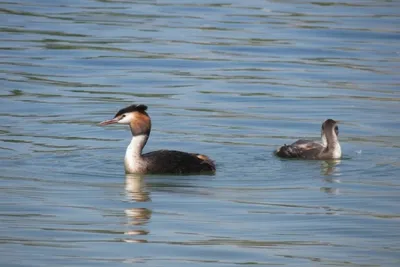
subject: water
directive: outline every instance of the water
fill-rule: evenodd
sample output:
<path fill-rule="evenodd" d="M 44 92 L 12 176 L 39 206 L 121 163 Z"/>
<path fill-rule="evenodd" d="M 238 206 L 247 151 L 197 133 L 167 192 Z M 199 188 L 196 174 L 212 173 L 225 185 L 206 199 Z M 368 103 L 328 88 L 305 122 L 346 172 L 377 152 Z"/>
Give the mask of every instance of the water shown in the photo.
<path fill-rule="evenodd" d="M 400 197 L 399 190 L 400 152 L 399 35 L 400 7 L 398 1 L 217 1 L 10 1 L 1 3 L 0 134 L 0 261 L 2 266 L 127 266 L 253 266 L 398 266 L 400 262 Z M 117 110 L 133 103 L 148 104 L 154 130 L 145 151 L 167 148 L 207 154 L 216 161 L 218 170 L 216 176 L 125 176 L 122 161 L 130 136 L 129 130 L 122 126 L 99 127 L 96 123 L 113 117 Z M 344 158 L 337 162 L 279 160 L 271 154 L 280 145 L 303 137 L 318 138 L 321 123 L 328 118 L 339 120 L 340 136 Z"/>

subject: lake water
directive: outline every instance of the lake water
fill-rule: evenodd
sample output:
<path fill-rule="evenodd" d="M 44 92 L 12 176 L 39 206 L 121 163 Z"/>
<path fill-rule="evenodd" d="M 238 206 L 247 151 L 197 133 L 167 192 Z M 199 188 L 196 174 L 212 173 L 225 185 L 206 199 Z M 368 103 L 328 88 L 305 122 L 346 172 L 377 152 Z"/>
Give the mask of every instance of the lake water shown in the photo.
<path fill-rule="evenodd" d="M 311 1 L 307 0 L 263 1 L 150 1 L 58 1 L 10 0 L 0 4 L 1 21 L 0 68 L 0 266 L 255 266 L 400 266 L 400 34 L 400 5 L 398 1 Z M 130 130 L 122 125 L 99 127 L 97 122 L 112 118 L 118 110 L 134 103 L 146 104 L 153 123 L 153 130 L 145 152 L 165 148 L 206 154 L 216 161 L 218 170 L 215 176 L 124 176 L 123 157 L 130 138 Z M 271 153 L 280 145 L 303 137 L 319 139 L 321 122 L 328 118 L 338 119 L 343 159 L 337 162 L 280 160 Z"/>

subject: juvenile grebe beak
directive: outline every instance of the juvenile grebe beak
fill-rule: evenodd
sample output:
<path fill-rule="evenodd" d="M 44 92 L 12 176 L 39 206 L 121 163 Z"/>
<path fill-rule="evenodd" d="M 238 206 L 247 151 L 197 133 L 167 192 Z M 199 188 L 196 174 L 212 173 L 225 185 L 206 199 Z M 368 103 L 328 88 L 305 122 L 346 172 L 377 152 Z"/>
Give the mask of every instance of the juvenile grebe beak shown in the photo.
<path fill-rule="evenodd" d="M 115 118 L 110 120 L 106 120 L 98 124 L 101 126 L 107 125 L 111 124 L 118 123 L 118 122 L 121 118 L 122 117 L 117 117 Z"/>

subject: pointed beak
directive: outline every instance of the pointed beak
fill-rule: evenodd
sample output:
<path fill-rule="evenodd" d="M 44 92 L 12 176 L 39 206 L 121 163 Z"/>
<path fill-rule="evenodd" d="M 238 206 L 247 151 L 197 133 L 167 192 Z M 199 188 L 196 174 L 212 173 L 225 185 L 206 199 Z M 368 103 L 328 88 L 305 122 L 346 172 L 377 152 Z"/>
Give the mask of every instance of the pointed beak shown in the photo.
<path fill-rule="evenodd" d="M 116 123 L 121 119 L 118 117 L 115 118 L 110 120 L 106 120 L 102 122 L 99 123 L 100 126 L 103 126 Z"/>

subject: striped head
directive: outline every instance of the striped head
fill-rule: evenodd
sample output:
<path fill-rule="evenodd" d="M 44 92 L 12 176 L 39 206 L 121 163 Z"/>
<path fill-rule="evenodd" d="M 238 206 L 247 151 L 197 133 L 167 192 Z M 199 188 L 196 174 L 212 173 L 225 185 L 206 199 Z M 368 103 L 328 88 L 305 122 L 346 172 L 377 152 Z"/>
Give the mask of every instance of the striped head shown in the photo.
<path fill-rule="evenodd" d="M 117 112 L 113 119 L 104 121 L 100 123 L 101 126 L 118 123 L 121 124 L 129 124 L 131 129 L 132 135 L 136 136 L 139 135 L 149 135 L 151 130 L 151 120 L 149 116 L 146 111 L 148 106 L 142 104 L 136 105 L 135 104 L 122 109 Z"/>

